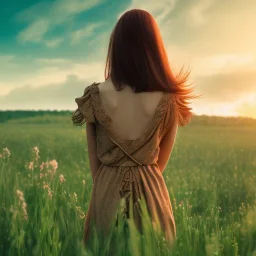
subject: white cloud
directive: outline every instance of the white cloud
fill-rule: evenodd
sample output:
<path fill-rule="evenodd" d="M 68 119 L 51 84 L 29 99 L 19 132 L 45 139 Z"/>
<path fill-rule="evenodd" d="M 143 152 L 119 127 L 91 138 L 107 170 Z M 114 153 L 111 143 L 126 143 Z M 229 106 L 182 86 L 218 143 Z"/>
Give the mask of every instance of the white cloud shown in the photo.
<path fill-rule="evenodd" d="M 142 9 L 148 12 L 154 17 L 158 24 L 162 24 L 164 21 L 164 20 L 173 10 L 177 1 L 178 0 L 157 0 L 159 1 L 154 0 L 148 1 L 136 0 L 132 0 L 131 4 L 124 10 L 118 15 L 118 19 L 127 11 L 131 9 Z"/>
<path fill-rule="evenodd" d="M 86 10 L 88 10 L 94 7 L 103 2 L 102 0 L 85 0 L 87 1 L 81 0 L 72 0 L 74 1 L 66 0 L 57 0 L 52 4 L 53 12 L 56 16 L 54 17 L 52 17 L 53 22 L 56 23 L 61 23 L 67 18 L 65 17 L 69 17 L 72 15 L 80 13 Z"/>
<path fill-rule="evenodd" d="M 3 64 L 11 62 L 13 60 L 15 56 L 13 55 L 0 55 L 0 63 Z"/>
<path fill-rule="evenodd" d="M 202 94 L 203 92 L 205 98 L 209 100 L 209 102 L 222 103 L 224 102 L 232 104 L 237 101 L 246 97 L 251 94 L 255 93 L 256 89 L 256 70 L 252 71 L 248 70 L 243 70 L 239 69 L 229 73 L 220 72 L 216 74 L 209 76 L 200 76 L 196 78 L 196 84 L 199 90 L 200 88 Z"/>
<path fill-rule="evenodd" d="M 187 15 L 187 22 L 189 26 L 198 26 L 202 24 L 206 21 L 206 16 L 205 12 L 210 9 L 215 2 L 215 0 L 202 0 L 204 1 L 200 1 L 196 4 L 193 4 L 191 8 L 188 10 Z"/>
<path fill-rule="evenodd" d="M 90 61 L 85 63 L 74 63 L 74 61 L 70 60 L 56 59 L 52 60 L 46 59 L 37 59 L 36 63 L 41 63 L 45 65 L 44 67 L 39 69 L 32 74 L 32 73 L 24 79 L 17 79 L 16 82 L 8 83 L 8 87 L 6 84 L 0 84 L 0 95 L 5 95 L 9 93 L 13 88 L 18 89 L 26 85 L 30 85 L 34 88 L 46 85 L 50 83 L 63 83 L 67 76 L 74 75 L 79 79 L 85 79 L 89 81 L 96 82 L 100 82 L 104 81 L 104 63 Z"/>
<path fill-rule="evenodd" d="M 92 35 L 95 29 L 96 28 L 100 27 L 106 23 L 101 22 L 99 23 L 90 24 L 81 29 L 74 31 L 70 34 L 71 38 L 71 44 L 73 45 L 78 43 L 84 38 Z"/>
<path fill-rule="evenodd" d="M 253 73 L 256 69 L 256 55 L 247 44 L 253 45 L 255 37 L 241 39 L 236 26 L 229 27 L 231 22 L 239 21 L 239 12 L 231 12 L 224 16 L 220 11 L 215 10 L 215 14 L 208 12 L 215 1 L 200 1 L 185 10 L 179 15 L 169 15 L 175 12 L 174 7 L 178 7 L 178 1 L 162 0 L 157 1 L 133 0 L 130 6 L 120 14 L 118 18 L 128 10 L 135 8 L 143 9 L 151 13 L 155 18 L 161 30 L 170 63 L 173 70 L 178 71 L 184 62 L 186 67 L 190 66 L 192 70 L 191 75 L 196 77 L 195 85 L 205 97 L 192 103 L 196 113 L 201 114 L 234 115 L 238 113 L 237 106 L 247 102 L 250 96 L 255 89 L 255 77 Z M 19 88 L 29 84 L 33 86 L 29 89 L 47 86 L 51 83 L 56 84 L 65 83 L 66 76 L 75 75 L 79 79 L 94 82 L 104 81 L 105 59 L 111 31 L 106 31 L 94 36 L 89 40 L 87 45 L 98 45 L 98 50 L 87 55 L 86 62 L 78 63 L 74 60 L 58 59 L 37 59 L 37 63 L 44 65 L 34 73 L 29 73 L 27 79 L 17 79 L 17 82 L 8 84 L 8 90 L 4 83 L 0 84 L 0 94 L 8 94 L 10 89 Z M 65 0 L 58 3 L 49 14 L 49 29 L 53 28 L 79 12 L 85 7 L 81 1 L 69 2 Z M 85 37 L 91 35 L 98 24 L 88 24 L 85 28 L 75 31 L 72 36 L 72 44 L 76 44 Z M 42 15 L 34 15 L 27 19 L 31 24 L 48 16 L 44 10 Z M 44 28 L 41 23 L 41 33 L 40 42 L 49 43 L 48 48 L 52 45 L 45 38 Z M 251 35 L 252 29 L 240 32 Z M 207 29 L 200 25 L 207 22 L 208 17 Z M 191 36 L 195 31 L 195 35 L 189 41 L 187 37 Z M 240 52 L 233 48 L 239 44 Z M 96 1 L 91 1 L 90 4 L 96 4 Z M 195 26 L 190 30 L 188 25 Z M 247 26 L 253 26 L 253 21 Z M 217 38 L 219 32 L 223 33 Z M 36 40 L 32 36 L 30 40 Z M 58 16 L 56 10 L 60 11 Z M 62 10 L 64 16 L 60 15 Z M 250 106 L 245 107 L 250 110 Z"/>
<path fill-rule="evenodd" d="M 103 0 L 90 0 L 86 1 L 82 0 L 72 0 L 74 1 L 66 0 L 56 0 L 55 2 L 49 3 L 50 2 L 39 3 L 23 11 L 16 16 L 19 21 L 26 21 L 30 23 L 26 28 L 17 35 L 17 39 L 22 42 L 28 42 L 45 43 L 49 47 L 54 47 L 60 43 L 60 39 L 51 41 L 45 40 L 45 36 L 48 31 L 53 29 L 57 26 L 71 19 L 76 15 L 95 6 L 99 4 Z"/>
<path fill-rule="evenodd" d="M 0 82 L 0 98 L 2 94 L 3 95 L 7 95 L 11 90 L 16 88 L 16 85 L 8 83 L 8 86 L 5 85 L 7 84 Z"/>
<path fill-rule="evenodd" d="M 60 45 L 64 40 L 64 38 L 55 38 L 57 39 L 48 40 L 44 40 L 44 42 L 46 45 L 47 46 L 50 48 L 54 48 Z"/>
<path fill-rule="evenodd" d="M 215 0 L 215 3 L 206 9 L 202 8 L 204 10 L 198 16 L 202 15 L 203 19 L 199 18 L 203 22 L 197 21 L 197 14 L 191 17 L 190 8 L 185 9 L 182 14 L 178 14 L 175 18 L 175 23 L 174 34 L 175 40 L 179 41 L 186 49 L 197 54 L 218 54 L 222 53 L 229 54 L 235 54 L 256 53 L 256 34 L 251 32 L 255 30 L 256 15 L 255 17 L 256 0 L 248 0 L 244 6 L 238 1 L 233 1 L 231 6 L 229 1 L 219 1 Z M 207 1 L 196 1 L 200 4 L 206 5 Z"/>
<path fill-rule="evenodd" d="M 45 19 L 39 18 L 39 19 L 35 21 L 29 26 L 24 30 L 18 34 L 17 39 L 21 42 L 28 42 L 26 41 L 34 42 L 38 42 L 42 41 L 43 37 L 47 32 L 50 24 L 49 25 L 49 21 Z"/>
<path fill-rule="evenodd" d="M 203 57 L 197 57 L 193 58 L 192 62 L 193 68 L 193 75 L 196 76 L 207 76 L 214 75 L 220 73 L 234 73 L 235 71 L 239 71 L 243 70 L 245 72 L 256 70 L 256 55 L 250 54 L 222 54 L 218 55 L 211 55 Z"/>
<path fill-rule="evenodd" d="M 69 60 L 60 58 L 46 59 L 48 58 L 39 58 L 35 59 L 36 62 L 42 64 L 50 65 L 57 64 L 69 63 L 73 60 Z"/>
<path fill-rule="evenodd" d="M 13 55 L 0 55 L 0 64 L 1 70 L 3 73 L 3 69 L 6 68 L 10 68 L 17 67 L 17 65 L 14 60 L 15 60 L 15 56 Z"/>
<path fill-rule="evenodd" d="M 36 86 L 26 85 L 11 91 L 6 95 L 2 96 L 0 94 L 0 109 L 20 109 L 22 106 L 22 109 L 67 109 L 74 110 L 77 108 L 77 104 L 75 102 L 75 98 L 82 96 L 85 88 L 86 87 L 93 83 L 91 80 L 81 79 L 74 75 L 65 76 L 62 82 L 54 82 L 46 84 L 43 86 Z"/>

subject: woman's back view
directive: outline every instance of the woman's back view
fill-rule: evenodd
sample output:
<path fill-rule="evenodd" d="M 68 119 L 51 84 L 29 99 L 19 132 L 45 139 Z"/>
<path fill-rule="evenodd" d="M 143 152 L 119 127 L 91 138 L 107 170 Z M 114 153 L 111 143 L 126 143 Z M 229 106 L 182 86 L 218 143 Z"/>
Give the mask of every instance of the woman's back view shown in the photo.
<path fill-rule="evenodd" d="M 125 139 L 133 140 L 139 138 L 145 131 L 148 126 L 152 120 L 155 110 L 161 99 L 164 93 L 160 91 L 150 93 L 146 92 L 138 93 L 134 93 L 129 86 L 125 86 L 122 91 L 116 91 L 116 90 L 110 78 L 98 85 L 100 93 L 100 95 L 102 106 L 107 115 L 111 118 L 113 128 L 116 132 L 121 137 Z"/>
<path fill-rule="evenodd" d="M 94 171 L 93 178 L 93 190 L 85 223 L 84 238 L 85 244 L 93 234 L 91 224 L 96 225 L 97 229 L 107 234 L 111 223 L 115 220 L 121 198 L 125 198 L 126 205 L 124 215 L 129 219 L 129 208 L 132 211 L 137 228 L 141 231 L 142 223 L 138 199 L 144 198 L 153 223 L 159 221 L 166 238 L 172 245 L 176 236 L 176 228 L 169 194 L 162 174 L 170 156 L 173 147 L 178 126 L 187 124 L 192 116 L 186 100 L 196 97 L 190 95 L 191 90 L 185 87 L 187 76 L 182 78 L 176 77 L 171 72 L 158 28 L 152 16 L 146 11 L 135 9 L 126 13 L 120 18 L 111 35 L 107 61 L 108 73 L 105 77 L 106 81 L 102 83 L 94 83 L 86 87 L 82 96 L 76 99 L 78 106 L 72 117 L 74 124 L 80 125 L 86 122 L 89 130 L 95 129 L 95 139 L 89 135 L 90 144 L 88 148 L 90 153 L 90 145 L 95 145 L 95 157 L 100 164 Z M 131 197 L 134 205 L 129 205 Z"/>

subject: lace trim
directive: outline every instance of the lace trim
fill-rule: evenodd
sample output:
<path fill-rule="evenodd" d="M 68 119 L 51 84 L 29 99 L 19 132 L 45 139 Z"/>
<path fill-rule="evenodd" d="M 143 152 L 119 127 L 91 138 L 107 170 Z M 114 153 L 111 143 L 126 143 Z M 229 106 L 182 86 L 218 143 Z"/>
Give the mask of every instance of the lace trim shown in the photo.
<path fill-rule="evenodd" d="M 133 152 L 152 135 L 162 119 L 169 105 L 170 99 L 173 95 L 167 92 L 164 92 L 155 111 L 154 115 L 146 132 L 142 134 L 138 139 L 132 140 L 124 139 L 119 136 L 115 132 L 112 127 L 112 121 L 110 117 L 106 113 L 103 108 L 99 93 L 98 85 L 101 83 L 96 83 L 94 82 L 91 86 L 91 91 L 90 89 L 92 100 L 92 105 L 94 113 L 96 118 L 99 122 L 106 130 L 109 135 L 113 138 L 115 138 L 118 143 L 123 146 L 130 155 Z"/>

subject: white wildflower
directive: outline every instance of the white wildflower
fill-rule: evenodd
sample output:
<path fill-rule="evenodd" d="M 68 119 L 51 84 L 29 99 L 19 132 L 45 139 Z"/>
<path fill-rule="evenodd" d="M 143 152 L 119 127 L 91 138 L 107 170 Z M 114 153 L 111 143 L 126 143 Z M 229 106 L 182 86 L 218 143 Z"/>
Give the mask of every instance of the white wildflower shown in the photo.
<path fill-rule="evenodd" d="M 30 170 L 34 170 L 34 163 L 32 162 L 30 162 L 28 168 Z"/>
<path fill-rule="evenodd" d="M 6 146 L 4 149 L 3 147 L 2 155 L 1 153 L 2 158 L 9 158 L 11 155 L 10 151 Z"/>
<path fill-rule="evenodd" d="M 48 164 L 52 166 L 53 171 L 54 175 L 58 167 L 58 164 L 56 160 L 54 159 L 55 160 L 51 160 Z"/>
<path fill-rule="evenodd" d="M 60 183 L 62 183 L 66 181 L 66 178 L 65 180 L 64 175 L 60 174 L 59 179 Z"/>
<path fill-rule="evenodd" d="M 35 157 L 35 160 L 38 160 L 40 158 L 39 155 L 39 150 L 37 146 L 36 145 L 33 149 L 33 153 Z"/>

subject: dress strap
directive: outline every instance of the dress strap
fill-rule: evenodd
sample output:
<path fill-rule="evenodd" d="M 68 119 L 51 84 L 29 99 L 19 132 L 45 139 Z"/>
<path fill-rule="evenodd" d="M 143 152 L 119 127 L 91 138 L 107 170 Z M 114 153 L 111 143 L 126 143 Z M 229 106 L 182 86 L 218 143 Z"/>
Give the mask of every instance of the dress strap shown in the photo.
<path fill-rule="evenodd" d="M 139 165 L 144 165 L 142 164 L 133 157 L 122 147 L 108 134 L 109 137 L 113 142 L 115 144 L 130 158 Z"/>

